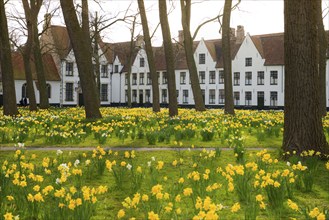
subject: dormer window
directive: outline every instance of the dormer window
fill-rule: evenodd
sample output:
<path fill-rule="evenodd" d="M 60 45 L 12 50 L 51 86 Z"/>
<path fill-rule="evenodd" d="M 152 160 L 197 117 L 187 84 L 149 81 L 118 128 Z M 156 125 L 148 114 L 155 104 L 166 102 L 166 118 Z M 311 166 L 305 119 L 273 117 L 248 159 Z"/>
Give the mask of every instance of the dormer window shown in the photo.
<path fill-rule="evenodd" d="M 66 62 L 66 76 L 73 76 L 73 62 Z"/>
<path fill-rule="evenodd" d="M 245 58 L 245 66 L 252 66 L 252 58 Z"/>
<path fill-rule="evenodd" d="M 114 73 L 118 73 L 119 71 L 119 65 L 115 65 L 114 68 Z"/>
<path fill-rule="evenodd" d="M 142 56 L 140 59 L 140 67 L 145 67 L 145 60 Z"/>
<path fill-rule="evenodd" d="M 101 77 L 104 78 L 108 78 L 108 66 L 106 65 L 101 65 Z"/>
<path fill-rule="evenodd" d="M 199 64 L 205 64 L 205 55 L 206 54 L 203 53 L 199 54 Z"/>

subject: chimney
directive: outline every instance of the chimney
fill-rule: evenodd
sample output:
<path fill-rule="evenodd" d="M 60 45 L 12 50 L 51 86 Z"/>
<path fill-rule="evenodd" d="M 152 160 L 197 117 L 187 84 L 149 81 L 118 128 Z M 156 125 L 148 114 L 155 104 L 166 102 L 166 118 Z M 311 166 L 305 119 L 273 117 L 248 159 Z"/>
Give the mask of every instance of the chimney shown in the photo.
<path fill-rule="evenodd" d="M 235 28 L 230 28 L 230 39 L 235 39 L 236 35 L 235 37 Z"/>
<path fill-rule="evenodd" d="M 43 30 L 48 30 L 50 28 L 51 24 L 51 14 L 50 13 L 46 13 L 44 16 L 44 21 Z"/>
<path fill-rule="evenodd" d="M 240 25 L 237 26 L 236 37 L 236 43 L 239 44 L 243 42 L 245 35 L 244 26 Z"/>
<path fill-rule="evenodd" d="M 178 33 L 178 42 L 182 44 L 183 44 L 184 38 L 184 34 L 183 30 L 179 30 Z"/>
<path fill-rule="evenodd" d="M 135 46 L 138 47 L 143 48 L 144 46 L 144 39 L 143 35 L 138 35 L 136 38 Z"/>

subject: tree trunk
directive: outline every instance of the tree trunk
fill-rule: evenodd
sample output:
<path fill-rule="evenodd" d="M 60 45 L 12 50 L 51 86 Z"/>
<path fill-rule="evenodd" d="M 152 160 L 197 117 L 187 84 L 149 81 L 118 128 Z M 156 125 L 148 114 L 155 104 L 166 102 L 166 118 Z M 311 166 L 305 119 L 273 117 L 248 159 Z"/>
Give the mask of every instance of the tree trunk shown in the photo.
<path fill-rule="evenodd" d="M 222 36 L 222 48 L 223 52 L 224 74 L 224 80 L 225 98 L 225 102 L 224 113 L 234 115 L 234 105 L 233 96 L 232 75 L 232 62 L 231 58 L 230 37 L 231 33 L 230 28 L 230 20 L 231 14 L 232 0 L 225 0 L 224 11 L 223 15 Z"/>
<path fill-rule="evenodd" d="M 153 51 L 149 32 L 148 23 L 145 10 L 144 1 L 145 0 L 138 0 L 139 11 L 140 13 L 142 23 L 144 39 L 145 43 L 145 48 L 147 56 L 152 83 L 152 91 L 153 97 L 152 102 L 153 112 L 159 112 L 160 110 L 159 97 L 159 91 L 158 78 L 155 64 Z"/>
<path fill-rule="evenodd" d="M 75 8 L 73 4 L 73 0 L 60 0 L 64 18 L 73 49 L 77 64 L 84 101 L 85 107 L 86 118 L 94 119 L 102 117 L 99 109 L 100 107 L 98 94 L 96 88 L 95 76 L 94 76 L 92 63 L 91 44 L 89 32 L 88 4 L 87 0 L 82 0 L 82 27 L 80 27 L 76 14 Z"/>
<path fill-rule="evenodd" d="M 132 103 L 131 96 L 132 96 L 131 91 L 132 93 L 131 86 L 131 77 L 133 58 L 135 49 L 134 36 L 135 31 L 136 17 L 134 17 L 134 18 L 131 31 L 131 35 L 129 51 L 128 57 L 127 72 L 127 94 L 128 102 L 127 104 L 130 109 L 132 107 Z"/>
<path fill-rule="evenodd" d="M 95 62 L 94 69 L 96 80 L 96 85 L 99 98 L 101 96 L 100 91 L 101 86 L 100 73 L 100 60 L 98 43 L 98 39 L 100 38 L 99 33 L 98 27 L 99 23 L 98 18 L 98 14 L 96 11 L 96 14 L 94 22 L 94 34 L 93 38 L 94 42 L 93 49 L 93 53 L 92 51 L 93 57 Z M 101 102 L 101 100 L 98 101 Z"/>
<path fill-rule="evenodd" d="M 2 75 L 3 95 L 3 114 L 5 115 L 14 116 L 19 114 L 17 107 L 17 102 L 16 98 L 15 85 L 14 81 L 12 64 L 11 53 L 11 49 L 9 41 L 7 21 L 5 12 L 4 1 L 0 0 L 0 53 L 1 71 Z"/>
<path fill-rule="evenodd" d="M 38 37 L 38 33 L 37 24 L 33 24 L 34 28 L 34 36 L 33 50 L 35 63 L 37 76 L 38 80 L 39 95 L 40 99 L 39 107 L 42 109 L 48 109 L 49 107 L 48 91 L 45 77 L 44 66 L 43 62 L 42 57 L 39 39 Z"/>
<path fill-rule="evenodd" d="M 180 0 L 181 6 L 182 19 L 182 23 L 184 39 L 184 46 L 187 64 L 188 64 L 189 72 L 191 81 L 191 85 L 194 98 L 195 105 L 195 109 L 198 111 L 205 111 L 205 106 L 204 101 L 202 95 L 201 89 L 198 76 L 196 64 L 194 59 L 193 42 L 190 31 L 190 20 L 191 0 Z"/>
<path fill-rule="evenodd" d="M 319 113 L 319 103 L 318 78 L 318 57 L 317 52 L 318 45 L 316 9 L 316 1 L 302 0 L 284 0 L 285 35 L 284 39 L 285 79 L 285 107 L 283 144 L 282 148 L 284 152 L 296 150 L 297 154 L 305 150 L 313 149 L 328 154 L 328 145 L 324 134 L 321 117 Z"/>
<path fill-rule="evenodd" d="M 31 66 L 31 44 L 31 40 L 28 39 L 27 41 L 22 55 L 23 55 L 24 65 L 26 81 L 27 86 L 26 91 L 27 94 L 26 95 L 28 99 L 30 112 L 31 111 L 37 111 L 37 106 L 34 88 L 32 75 Z"/>
<path fill-rule="evenodd" d="M 93 55 L 95 63 L 94 68 L 95 75 L 96 79 L 96 89 L 98 93 L 98 97 L 100 97 L 101 80 L 100 79 L 100 62 L 99 60 L 100 58 L 98 54 L 98 50 L 99 50 L 96 36 L 94 36 L 94 42 Z M 99 101 L 100 103 L 100 98 Z"/>
<path fill-rule="evenodd" d="M 131 68 L 132 63 L 131 58 L 132 60 L 131 55 L 129 55 L 128 62 L 128 64 L 127 69 L 128 67 L 127 74 L 127 105 L 130 109 L 132 106 L 132 96 L 131 92 L 132 94 L 131 85 L 131 72 L 132 66 Z"/>
<path fill-rule="evenodd" d="M 171 39 L 170 29 L 168 21 L 166 1 L 160 0 L 159 1 L 159 13 L 162 32 L 164 48 L 166 61 L 167 73 L 168 82 L 169 104 L 169 113 L 170 117 L 172 117 L 178 115 L 177 99 L 176 84 L 175 74 L 174 57 Z M 158 82 L 158 80 L 155 81 Z"/>
<path fill-rule="evenodd" d="M 320 115 L 325 117 L 327 113 L 326 106 L 327 101 L 326 100 L 326 65 L 327 57 L 326 59 L 327 46 L 328 46 L 327 42 L 327 38 L 323 23 L 322 10 L 322 1 L 320 0 L 316 0 L 317 4 L 317 26 L 318 30 L 319 58 L 319 86 L 320 108 Z"/>

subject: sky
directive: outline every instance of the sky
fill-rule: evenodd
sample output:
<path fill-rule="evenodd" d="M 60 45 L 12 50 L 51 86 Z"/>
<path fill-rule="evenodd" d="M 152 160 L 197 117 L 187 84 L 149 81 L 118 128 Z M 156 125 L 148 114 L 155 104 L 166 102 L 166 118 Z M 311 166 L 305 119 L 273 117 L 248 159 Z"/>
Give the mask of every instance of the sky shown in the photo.
<path fill-rule="evenodd" d="M 231 17 L 231 27 L 235 28 L 239 25 L 244 26 L 245 32 L 246 34 L 255 35 L 282 32 L 284 31 L 283 0 L 241 0 L 239 8 L 233 11 Z M 223 13 L 224 0 L 192 0 L 191 25 L 191 31 L 193 34 L 198 25 L 206 20 Z M 130 25 L 123 24 L 121 23 L 110 28 L 106 34 L 106 40 L 111 42 L 126 41 L 130 40 Z M 178 38 L 178 31 L 182 29 L 181 22 L 180 4 L 178 0 L 174 0 L 175 9 L 168 15 L 172 38 Z M 206 39 L 215 39 L 221 37 L 219 33 L 220 25 L 218 21 L 206 24 L 199 32 L 195 40 Z M 158 8 L 158 0 L 145 0 L 145 1 L 150 28 L 152 32 L 159 21 Z M 112 9 L 114 11 L 120 11 L 125 10 L 131 1 L 129 0 L 107 0 L 107 7 Z M 156 33 L 152 43 L 155 45 L 161 45 L 162 43 L 161 29 L 159 28 Z M 329 17 L 327 16 L 324 20 L 325 29 L 329 30 Z M 323 8 L 329 7 L 329 0 L 324 0 Z M 131 7 L 132 10 L 137 8 L 137 1 L 135 0 Z M 140 33 L 142 34 L 141 27 L 138 27 Z M 237 3 L 237 0 L 233 0 L 233 4 Z"/>
<path fill-rule="evenodd" d="M 252 35 L 275 33 L 284 32 L 283 8 L 283 0 L 241 0 L 238 9 L 234 10 L 231 15 L 231 27 L 236 28 L 238 24 L 244 26 L 245 33 Z M 123 16 L 127 8 L 131 4 L 129 13 L 133 14 L 137 12 L 137 0 L 98 0 L 100 4 L 94 4 L 93 1 L 89 0 L 89 7 L 92 15 L 97 11 L 99 16 L 105 16 L 105 18 L 119 18 Z M 191 25 L 191 32 L 193 34 L 198 25 L 206 20 L 223 13 L 224 0 L 192 0 Z M 131 24 L 119 22 L 104 31 L 102 34 L 105 42 L 116 42 L 129 41 Z M 180 5 L 179 0 L 173 0 L 174 8 L 168 16 L 172 38 L 178 38 L 178 31 L 182 29 L 181 22 Z M 153 32 L 159 22 L 158 5 L 158 0 L 144 0 L 148 18 L 150 31 Z M 206 39 L 211 39 L 222 38 L 219 32 L 220 26 L 218 21 L 206 24 L 199 32 L 195 40 Z M 158 46 L 162 44 L 162 38 L 161 29 L 158 28 L 152 40 L 153 45 Z M 61 25 L 65 25 L 60 11 L 52 20 L 52 24 Z M 324 18 L 325 29 L 329 30 L 329 15 Z M 142 29 L 141 25 L 137 25 L 135 33 L 142 34 Z M 323 8 L 329 8 L 329 0 L 323 0 Z M 59 5 L 59 0 L 50 0 L 53 5 Z M 40 19 L 43 18 L 44 11 L 40 11 Z M 14 2 L 21 2 L 18 0 L 10 0 Z M 233 0 L 234 5 L 238 0 Z"/>
<path fill-rule="evenodd" d="M 283 32 L 283 0 L 242 0 L 239 6 L 239 8 L 232 12 L 231 19 L 231 27 L 235 28 L 239 25 L 243 25 L 246 33 L 250 33 L 251 35 L 260 34 Z M 223 13 L 224 0 L 210 0 L 204 1 L 196 0 L 192 0 L 191 25 L 191 31 L 193 34 L 198 25 L 207 20 Z M 111 27 L 106 35 L 107 41 L 129 41 L 130 37 L 130 25 L 122 24 Z M 182 29 L 180 7 L 179 1 L 175 0 L 174 3 L 175 8 L 168 16 L 172 38 L 178 38 L 178 31 Z M 216 21 L 207 24 L 200 30 L 195 40 L 220 38 L 219 30 L 221 25 Z M 150 29 L 152 32 L 159 21 L 158 6 L 158 1 L 154 0 L 145 0 L 145 4 L 147 9 L 147 14 L 150 25 Z M 109 7 L 113 7 L 113 11 L 123 11 L 130 3 L 130 1 L 126 0 L 117 1 L 109 1 Z M 160 27 L 157 31 L 153 40 L 153 44 L 158 45 L 162 44 L 161 30 Z M 131 9 L 137 8 L 137 4 L 131 5 Z M 237 1 L 233 0 L 234 5 Z"/>

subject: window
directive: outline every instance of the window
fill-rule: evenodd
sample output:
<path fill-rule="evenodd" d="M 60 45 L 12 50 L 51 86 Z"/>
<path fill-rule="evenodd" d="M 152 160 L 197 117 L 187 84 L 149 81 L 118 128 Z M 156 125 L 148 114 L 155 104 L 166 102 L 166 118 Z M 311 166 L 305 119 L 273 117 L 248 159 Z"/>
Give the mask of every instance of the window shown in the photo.
<path fill-rule="evenodd" d="M 276 71 L 270 71 L 270 84 L 273 85 L 277 85 L 278 83 L 278 72 Z"/>
<path fill-rule="evenodd" d="M 245 66 L 252 66 L 252 58 L 245 58 Z"/>
<path fill-rule="evenodd" d="M 270 92 L 270 106 L 277 106 L 278 95 L 277 92 Z"/>
<path fill-rule="evenodd" d="M 205 82 L 205 71 L 199 71 L 199 82 L 200 84 L 204 84 Z"/>
<path fill-rule="evenodd" d="M 240 92 L 234 92 L 234 105 L 240 105 Z"/>
<path fill-rule="evenodd" d="M 140 85 L 144 85 L 144 73 L 140 73 L 139 76 L 140 76 L 139 79 L 139 83 Z"/>
<path fill-rule="evenodd" d="M 257 74 L 257 85 L 264 85 L 264 71 L 258 71 Z"/>
<path fill-rule="evenodd" d="M 151 83 L 151 74 L 149 73 L 147 73 L 147 85 L 150 85 Z"/>
<path fill-rule="evenodd" d="M 219 104 L 224 104 L 225 102 L 225 93 L 224 89 L 220 89 L 219 92 Z"/>
<path fill-rule="evenodd" d="M 101 100 L 102 101 L 108 101 L 108 84 L 101 84 L 101 95 L 100 93 L 101 97 L 100 96 Z"/>
<path fill-rule="evenodd" d="M 132 85 L 137 85 L 137 73 L 133 73 L 132 76 Z"/>
<path fill-rule="evenodd" d="M 234 72 L 234 84 L 235 86 L 239 86 L 240 84 L 240 72 Z"/>
<path fill-rule="evenodd" d="M 150 89 L 146 89 L 145 92 L 145 101 L 146 103 L 150 103 L 150 97 L 151 93 Z"/>
<path fill-rule="evenodd" d="M 186 72 L 180 72 L 180 84 L 186 84 Z"/>
<path fill-rule="evenodd" d="M 215 78 L 216 72 L 214 71 L 210 71 L 209 74 L 209 84 L 215 84 L 216 82 L 216 76 Z"/>
<path fill-rule="evenodd" d="M 161 91 L 162 95 L 162 103 L 167 103 L 167 90 L 166 89 L 162 89 L 162 93 Z"/>
<path fill-rule="evenodd" d="M 137 101 L 137 90 L 132 90 L 132 102 L 136 103 Z"/>
<path fill-rule="evenodd" d="M 115 65 L 114 68 L 114 73 L 118 73 L 119 71 L 119 65 Z"/>
<path fill-rule="evenodd" d="M 106 65 L 101 65 L 101 77 L 104 78 L 108 78 L 108 66 Z"/>
<path fill-rule="evenodd" d="M 188 90 L 183 90 L 183 103 L 186 104 L 188 103 Z"/>
<path fill-rule="evenodd" d="M 252 72 L 246 72 L 245 75 L 245 85 L 252 85 Z"/>
<path fill-rule="evenodd" d="M 140 67 L 145 67 L 145 60 L 142 56 L 140 59 Z"/>
<path fill-rule="evenodd" d="M 73 101 L 73 83 L 66 83 L 65 90 L 65 100 L 68 101 Z"/>
<path fill-rule="evenodd" d="M 47 86 L 48 98 L 51 98 L 51 85 L 47 83 L 46 86 Z"/>
<path fill-rule="evenodd" d="M 128 102 L 128 90 L 125 90 L 125 102 Z"/>
<path fill-rule="evenodd" d="M 245 92 L 245 105 L 247 106 L 251 106 L 252 102 L 252 93 L 250 92 Z"/>
<path fill-rule="evenodd" d="M 73 62 L 66 62 L 66 76 L 73 76 Z"/>
<path fill-rule="evenodd" d="M 206 54 L 203 53 L 199 54 L 199 64 L 205 64 L 205 55 Z"/>
<path fill-rule="evenodd" d="M 215 89 L 210 89 L 209 92 L 209 104 L 215 104 Z"/>
<path fill-rule="evenodd" d="M 168 73 L 164 72 L 162 74 L 162 84 L 167 84 L 167 74 Z"/>
<path fill-rule="evenodd" d="M 219 71 L 219 84 L 223 84 L 224 82 L 224 71 L 220 70 L 222 71 Z"/>
<path fill-rule="evenodd" d="M 128 85 L 128 73 L 126 73 L 125 76 L 125 85 Z"/>

